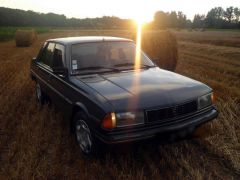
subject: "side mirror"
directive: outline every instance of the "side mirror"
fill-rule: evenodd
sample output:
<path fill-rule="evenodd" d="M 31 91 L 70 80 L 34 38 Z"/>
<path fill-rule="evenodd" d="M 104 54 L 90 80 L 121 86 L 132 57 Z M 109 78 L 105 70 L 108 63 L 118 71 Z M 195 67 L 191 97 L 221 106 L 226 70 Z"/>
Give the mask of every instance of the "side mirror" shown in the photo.
<path fill-rule="evenodd" d="M 53 73 L 59 75 L 63 77 L 67 77 L 68 73 L 68 69 L 64 67 L 53 67 L 52 70 L 53 68 Z"/>

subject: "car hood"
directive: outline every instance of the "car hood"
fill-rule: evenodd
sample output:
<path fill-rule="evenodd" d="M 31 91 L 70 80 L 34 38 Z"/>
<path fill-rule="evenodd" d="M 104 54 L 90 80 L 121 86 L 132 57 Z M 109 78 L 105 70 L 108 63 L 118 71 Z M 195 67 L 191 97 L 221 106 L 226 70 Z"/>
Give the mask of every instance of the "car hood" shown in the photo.
<path fill-rule="evenodd" d="M 155 67 L 156 68 L 143 69 L 136 71 L 127 71 L 119 73 L 96 74 L 92 75 L 78 76 L 77 79 L 85 83 L 104 97 L 113 105 L 116 111 L 120 111 L 142 109 L 146 109 L 160 107 L 170 106 L 177 103 L 181 103 L 189 100 L 196 99 L 200 96 L 205 94 L 211 92 L 210 88 L 204 84 L 194 80 L 175 73 L 171 72 Z"/>

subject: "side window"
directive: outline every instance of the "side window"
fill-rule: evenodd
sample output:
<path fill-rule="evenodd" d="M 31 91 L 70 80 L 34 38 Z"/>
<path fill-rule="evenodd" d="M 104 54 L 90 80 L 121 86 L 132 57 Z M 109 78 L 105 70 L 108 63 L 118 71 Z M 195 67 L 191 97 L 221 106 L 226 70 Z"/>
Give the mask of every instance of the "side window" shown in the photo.
<path fill-rule="evenodd" d="M 45 54 L 46 45 L 47 47 L 47 42 L 45 42 L 41 48 L 38 54 L 37 59 L 40 63 L 41 62 L 43 61 L 43 57 L 42 59 L 44 52 Z"/>
<path fill-rule="evenodd" d="M 59 67 L 64 67 L 64 59 L 65 55 L 64 57 L 65 50 L 64 46 L 59 44 L 56 44 L 53 55 L 53 58 L 52 67 L 58 68 Z"/>
<path fill-rule="evenodd" d="M 53 53 L 55 45 L 54 43 L 48 43 L 47 47 L 45 47 L 42 51 L 42 53 L 39 59 L 39 61 L 43 63 L 44 64 L 48 65 L 49 67 L 52 63 Z"/>

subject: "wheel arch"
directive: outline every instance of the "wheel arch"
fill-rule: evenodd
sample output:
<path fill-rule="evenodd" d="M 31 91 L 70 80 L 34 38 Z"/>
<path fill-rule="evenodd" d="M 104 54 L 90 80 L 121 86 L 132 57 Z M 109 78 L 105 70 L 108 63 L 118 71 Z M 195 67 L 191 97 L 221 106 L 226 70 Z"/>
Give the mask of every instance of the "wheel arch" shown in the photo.
<path fill-rule="evenodd" d="M 88 117 L 89 115 L 89 113 L 86 107 L 83 103 L 79 102 L 77 102 L 73 104 L 71 116 L 71 130 L 73 133 L 74 127 L 74 118 L 77 112 L 78 113 L 80 111 L 84 112 L 84 114 L 85 112 Z"/>
<path fill-rule="evenodd" d="M 88 110 L 84 104 L 80 102 L 75 102 L 77 103 L 74 103 L 73 107 L 72 116 L 74 116 L 76 112 L 81 111 L 85 112 L 88 116 L 89 114 Z"/>

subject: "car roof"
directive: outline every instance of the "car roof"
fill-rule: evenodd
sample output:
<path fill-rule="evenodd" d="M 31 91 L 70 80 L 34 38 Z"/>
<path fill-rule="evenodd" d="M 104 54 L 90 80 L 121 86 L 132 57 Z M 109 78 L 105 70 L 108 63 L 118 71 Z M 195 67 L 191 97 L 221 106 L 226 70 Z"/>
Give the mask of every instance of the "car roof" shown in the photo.
<path fill-rule="evenodd" d="M 117 37 L 105 36 L 81 36 L 77 37 L 71 37 L 59 38 L 46 40 L 49 41 L 59 43 L 67 45 L 82 43 L 94 42 L 109 41 L 107 42 L 111 41 L 109 42 L 116 41 L 126 41 L 131 42 L 132 40 L 124 38 Z"/>

